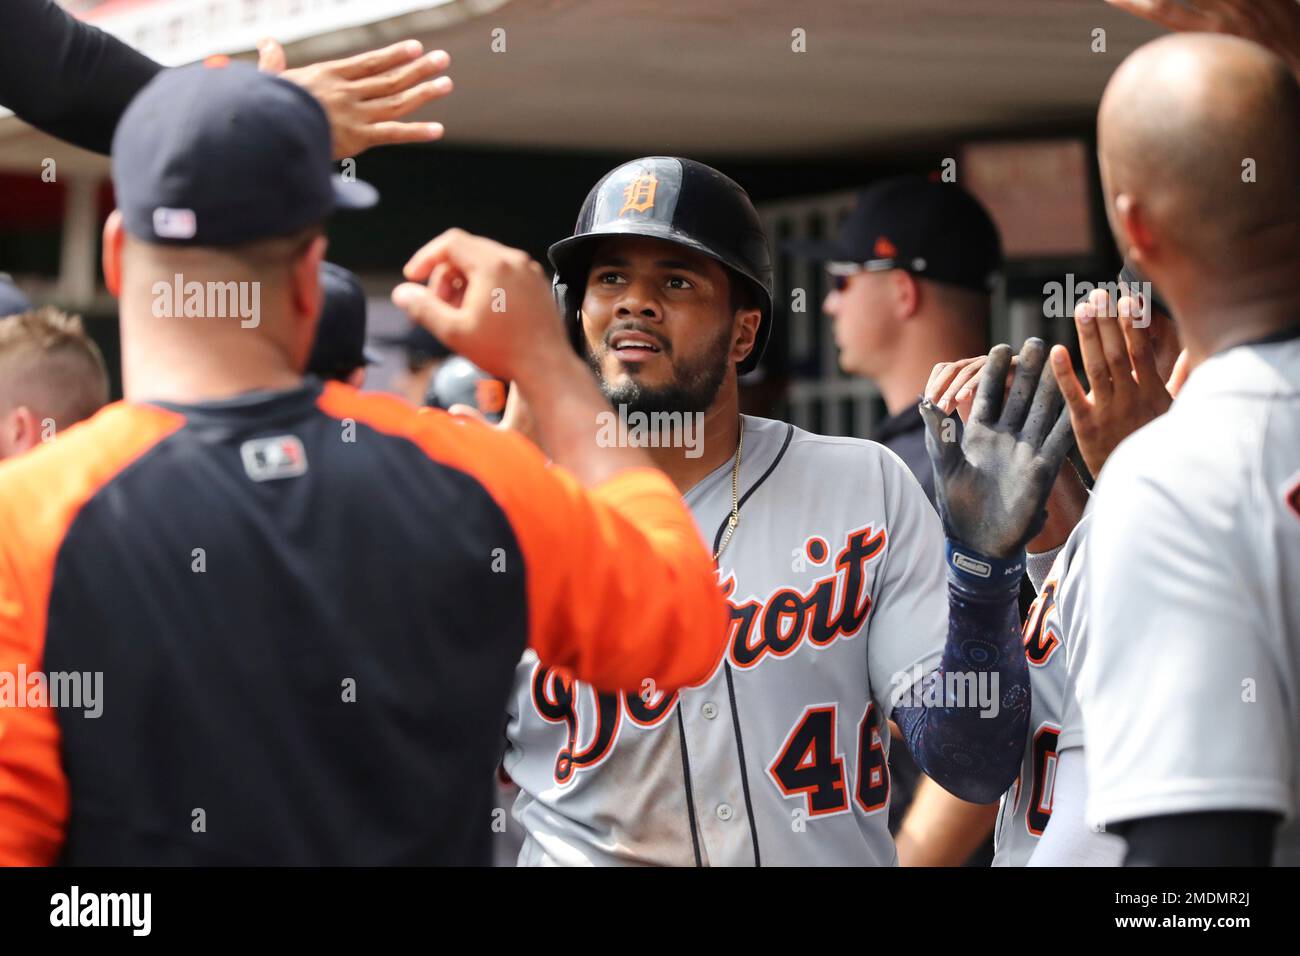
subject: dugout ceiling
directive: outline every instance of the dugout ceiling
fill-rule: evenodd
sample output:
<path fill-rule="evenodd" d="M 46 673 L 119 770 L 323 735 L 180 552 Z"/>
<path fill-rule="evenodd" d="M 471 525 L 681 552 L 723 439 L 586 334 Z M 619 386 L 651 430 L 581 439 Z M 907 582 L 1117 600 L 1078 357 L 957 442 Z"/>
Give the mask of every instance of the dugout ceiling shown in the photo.
<path fill-rule="evenodd" d="M 1159 30 L 1096 0 L 818 0 L 797 6 L 781 0 L 449 0 L 371 22 L 359 22 L 384 9 L 391 13 L 414 6 L 392 0 L 270 0 L 255 7 L 266 15 L 219 31 L 177 20 L 178 11 L 209 17 L 228 0 L 114 0 L 89 16 L 110 29 L 123 17 L 145 18 L 151 9 L 172 19 L 174 34 L 149 35 L 149 53 L 169 63 L 191 59 L 204 37 L 220 39 L 229 53 L 247 49 L 263 30 L 288 39 L 291 64 L 350 53 L 408 35 L 451 52 L 457 92 L 425 113 L 446 123 L 449 145 L 638 153 L 837 158 L 987 130 L 1090 122 L 1106 79 L 1124 55 Z M 10 117 L 0 120 L 0 169 L 31 174 L 45 157 L 55 156 L 63 168 L 103 170 L 103 161 L 52 142 Z M 1104 30 L 1106 52 L 1094 52 L 1096 30 Z M 250 16 L 245 4 L 231 8 L 231 17 Z"/>

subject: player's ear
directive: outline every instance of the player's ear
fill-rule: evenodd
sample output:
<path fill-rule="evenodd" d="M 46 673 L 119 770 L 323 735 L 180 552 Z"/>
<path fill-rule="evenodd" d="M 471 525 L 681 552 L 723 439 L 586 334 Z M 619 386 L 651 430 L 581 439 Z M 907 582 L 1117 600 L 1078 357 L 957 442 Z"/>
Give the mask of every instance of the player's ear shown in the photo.
<path fill-rule="evenodd" d="M 125 235 L 121 214 L 118 209 L 114 209 L 107 218 L 103 228 L 102 266 L 107 289 L 115 298 L 121 296 L 122 252 Z"/>
<path fill-rule="evenodd" d="M 889 274 L 892 281 L 897 313 L 900 318 L 905 319 L 911 318 L 919 308 L 921 295 L 919 282 L 915 276 L 902 269 L 894 269 Z"/>
<path fill-rule="evenodd" d="M 295 315 L 309 321 L 313 329 L 318 319 L 322 304 L 323 293 L 320 281 L 320 270 L 328 243 L 324 235 L 316 235 L 296 258 L 291 265 L 291 303 Z"/>
<path fill-rule="evenodd" d="M 321 264 L 324 258 L 327 242 L 324 235 L 317 234 L 290 263 L 289 290 L 291 323 L 287 333 L 290 337 L 289 345 L 293 367 L 299 371 L 304 370 L 310 357 L 323 304 L 323 291 L 320 279 Z"/>
<path fill-rule="evenodd" d="M 1126 193 L 1119 193 L 1114 200 L 1114 217 L 1121 251 L 1130 262 L 1138 266 L 1150 260 L 1150 255 L 1155 243 L 1147 210 L 1137 202 L 1134 197 Z"/>
<path fill-rule="evenodd" d="M 34 413 L 26 405 L 19 405 L 3 421 L 4 434 L 0 440 L 0 448 L 5 453 L 0 456 L 21 454 L 35 447 L 41 440 L 39 424 Z"/>
<path fill-rule="evenodd" d="M 761 309 L 739 309 L 733 315 L 733 341 L 730 357 L 731 362 L 736 363 L 743 361 L 753 349 L 756 343 L 758 330 L 762 319 Z"/>

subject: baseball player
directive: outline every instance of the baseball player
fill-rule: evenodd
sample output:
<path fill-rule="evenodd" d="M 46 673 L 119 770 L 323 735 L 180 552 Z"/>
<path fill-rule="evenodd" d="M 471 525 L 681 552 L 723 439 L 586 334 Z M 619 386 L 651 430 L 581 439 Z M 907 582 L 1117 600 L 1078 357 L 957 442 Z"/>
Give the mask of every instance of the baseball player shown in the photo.
<path fill-rule="evenodd" d="M 109 386 L 107 370 L 100 349 L 86 333 L 80 319 L 48 307 L 0 317 L 0 460 L 21 454 L 95 413 L 108 400 Z"/>
<path fill-rule="evenodd" d="M 1282 61 L 1255 44 L 1222 35 L 1180 34 L 1149 43 L 1127 58 L 1107 85 L 1099 113 L 1097 140 L 1108 214 L 1118 247 L 1158 285 L 1178 319 L 1191 373 L 1172 409 L 1118 446 L 1098 481 L 1087 559 L 1089 625 L 1094 637 L 1078 683 L 1087 742 L 1088 821 L 1125 837 L 1128 864 L 1268 864 L 1278 821 L 1295 813 L 1300 795 L 1300 512 L 1300 182 L 1300 84 Z"/>
<path fill-rule="evenodd" d="M 786 250 L 823 263 L 831 283 L 821 310 L 830 320 L 840 367 L 874 381 L 889 415 L 867 436 L 898 454 L 933 502 L 934 472 L 925 442 L 925 425 L 916 400 L 935 365 L 966 356 L 987 354 L 992 292 L 1003 260 L 998 229 L 979 201 L 960 186 L 915 174 L 887 178 L 860 192 L 834 239 L 787 241 Z M 966 804 L 921 775 L 905 748 L 895 748 L 890 757 L 893 793 L 890 814 L 902 865 L 987 865 L 991 858 L 996 808 Z"/>
<path fill-rule="evenodd" d="M 843 864 L 893 865 L 897 855 L 889 832 L 888 719 L 894 718 L 923 770 L 963 798 L 990 803 L 1014 777 L 1027 721 L 1027 670 L 1020 647 L 1016 597 L 1024 547 L 1070 439 L 1039 342 L 1028 343 L 1013 392 L 995 429 L 1011 350 L 996 349 L 965 437 L 948 430 L 957 423 L 927 404 L 939 504 L 948 533 L 947 590 L 941 521 L 899 458 L 871 441 L 812 435 L 785 423 L 738 415 L 737 375 L 754 368 L 771 331 L 771 275 L 766 240 L 744 190 L 717 171 L 686 159 L 650 157 L 623 164 L 600 180 L 584 202 L 574 235 L 550 248 L 562 312 L 599 378 L 622 429 L 657 416 L 675 424 L 668 441 L 650 443 L 652 455 L 681 490 L 717 560 L 719 579 L 731 609 L 726 652 L 705 685 L 674 693 L 647 681 L 634 693 L 604 694 L 526 654 L 519 665 L 508 723 L 505 769 L 521 789 L 513 812 L 527 833 L 520 864 L 661 864 L 684 865 Z M 971 698 L 935 690 L 966 678 Z M 984 687 L 986 708 L 975 702 L 974 685 Z"/>
<path fill-rule="evenodd" d="M 366 347 L 368 309 L 364 292 L 356 275 L 337 264 L 325 262 L 320 266 L 321 311 L 311 352 L 308 358 L 306 372 L 327 380 L 342 381 L 358 389 L 364 386 L 368 366 L 380 362 L 381 357 Z"/>
<path fill-rule="evenodd" d="M 1032 696 L 1030 721 L 1020 775 L 1002 800 L 997 825 L 994 865 L 1119 865 L 1123 843 L 1116 837 L 1085 826 L 1082 807 L 1087 784 L 1083 764 L 1083 731 L 1075 690 L 1088 642 L 1085 560 L 1090 514 L 1079 514 L 1078 478 L 1068 465 L 1058 478 L 1049 505 L 1076 522 L 1064 544 L 1028 555 L 1027 572 L 1038 594 L 1024 625 L 1025 654 L 1030 669 Z M 1112 306 L 1107 292 L 1099 289 L 1076 308 L 1075 319 L 1083 362 L 1092 389 L 1085 394 L 1061 345 L 1052 351 L 1083 459 L 1091 472 L 1100 473 L 1107 457 L 1124 437 L 1169 409 L 1186 364 L 1179 361 L 1177 332 L 1159 295 L 1128 266 L 1120 276 L 1121 287 L 1130 291 Z M 982 360 L 937 366 L 926 393 L 943 408 L 951 408 Z M 1139 289 L 1146 289 L 1150 311 L 1137 308 Z"/>
<path fill-rule="evenodd" d="M 587 427 L 605 404 L 564 337 L 542 269 L 522 252 L 452 230 L 415 254 L 393 299 L 459 351 L 528 387 L 556 469 L 521 437 L 301 374 L 316 330 L 324 222 L 333 210 L 371 197 L 331 174 L 327 114 L 302 88 L 243 65 L 181 67 L 158 74 L 126 111 L 113 143 L 116 209 L 104 227 L 105 284 L 120 299 L 125 397 L 58 439 L 0 466 L 0 672 L 9 691 L 43 673 L 47 687 L 87 688 L 105 706 L 88 715 L 80 692 L 0 707 L 0 865 L 487 863 L 493 778 L 500 752 L 500 722 L 515 665 L 524 649 L 607 690 L 636 689 L 644 678 L 670 689 L 706 677 L 720 653 L 725 612 L 708 554 L 676 491 L 639 448 L 596 448 Z M 166 297 L 176 275 L 193 285 L 182 312 Z M 231 312 L 231 299 L 257 294 L 256 315 Z"/>

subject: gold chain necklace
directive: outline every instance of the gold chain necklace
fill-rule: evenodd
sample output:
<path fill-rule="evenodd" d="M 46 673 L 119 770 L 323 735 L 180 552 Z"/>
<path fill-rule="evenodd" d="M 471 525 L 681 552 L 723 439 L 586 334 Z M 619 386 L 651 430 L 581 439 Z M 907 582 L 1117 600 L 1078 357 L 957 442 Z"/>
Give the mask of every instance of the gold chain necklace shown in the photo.
<path fill-rule="evenodd" d="M 730 541 L 739 522 L 739 505 L 738 482 L 742 458 L 744 425 L 742 420 L 740 426 L 739 438 L 732 473 L 732 509 L 723 538 L 717 550 L 713 555 L 715 563 L 726 548 Z"/>

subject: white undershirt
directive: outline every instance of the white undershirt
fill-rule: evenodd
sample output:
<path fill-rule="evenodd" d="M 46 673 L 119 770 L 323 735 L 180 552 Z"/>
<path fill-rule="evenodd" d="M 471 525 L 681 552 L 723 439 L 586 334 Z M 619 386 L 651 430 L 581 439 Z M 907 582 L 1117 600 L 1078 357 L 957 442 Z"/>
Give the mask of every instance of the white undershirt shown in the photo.
<path fill-rule="evenodd" d="M 1125 842 L 1119 836 L 1094 831 L 1084 821 L 1084 811 L 1087 794 L 1087 778 L 1083 747 L 1073 747 L 1062 752 L 1058 758 L 1052 794 L 1052 808 L 1048 824 L 1027 862 L 1026 866 L 1089 866 L 1116 867 L 1122 865 L 1125 849 Z"/>

